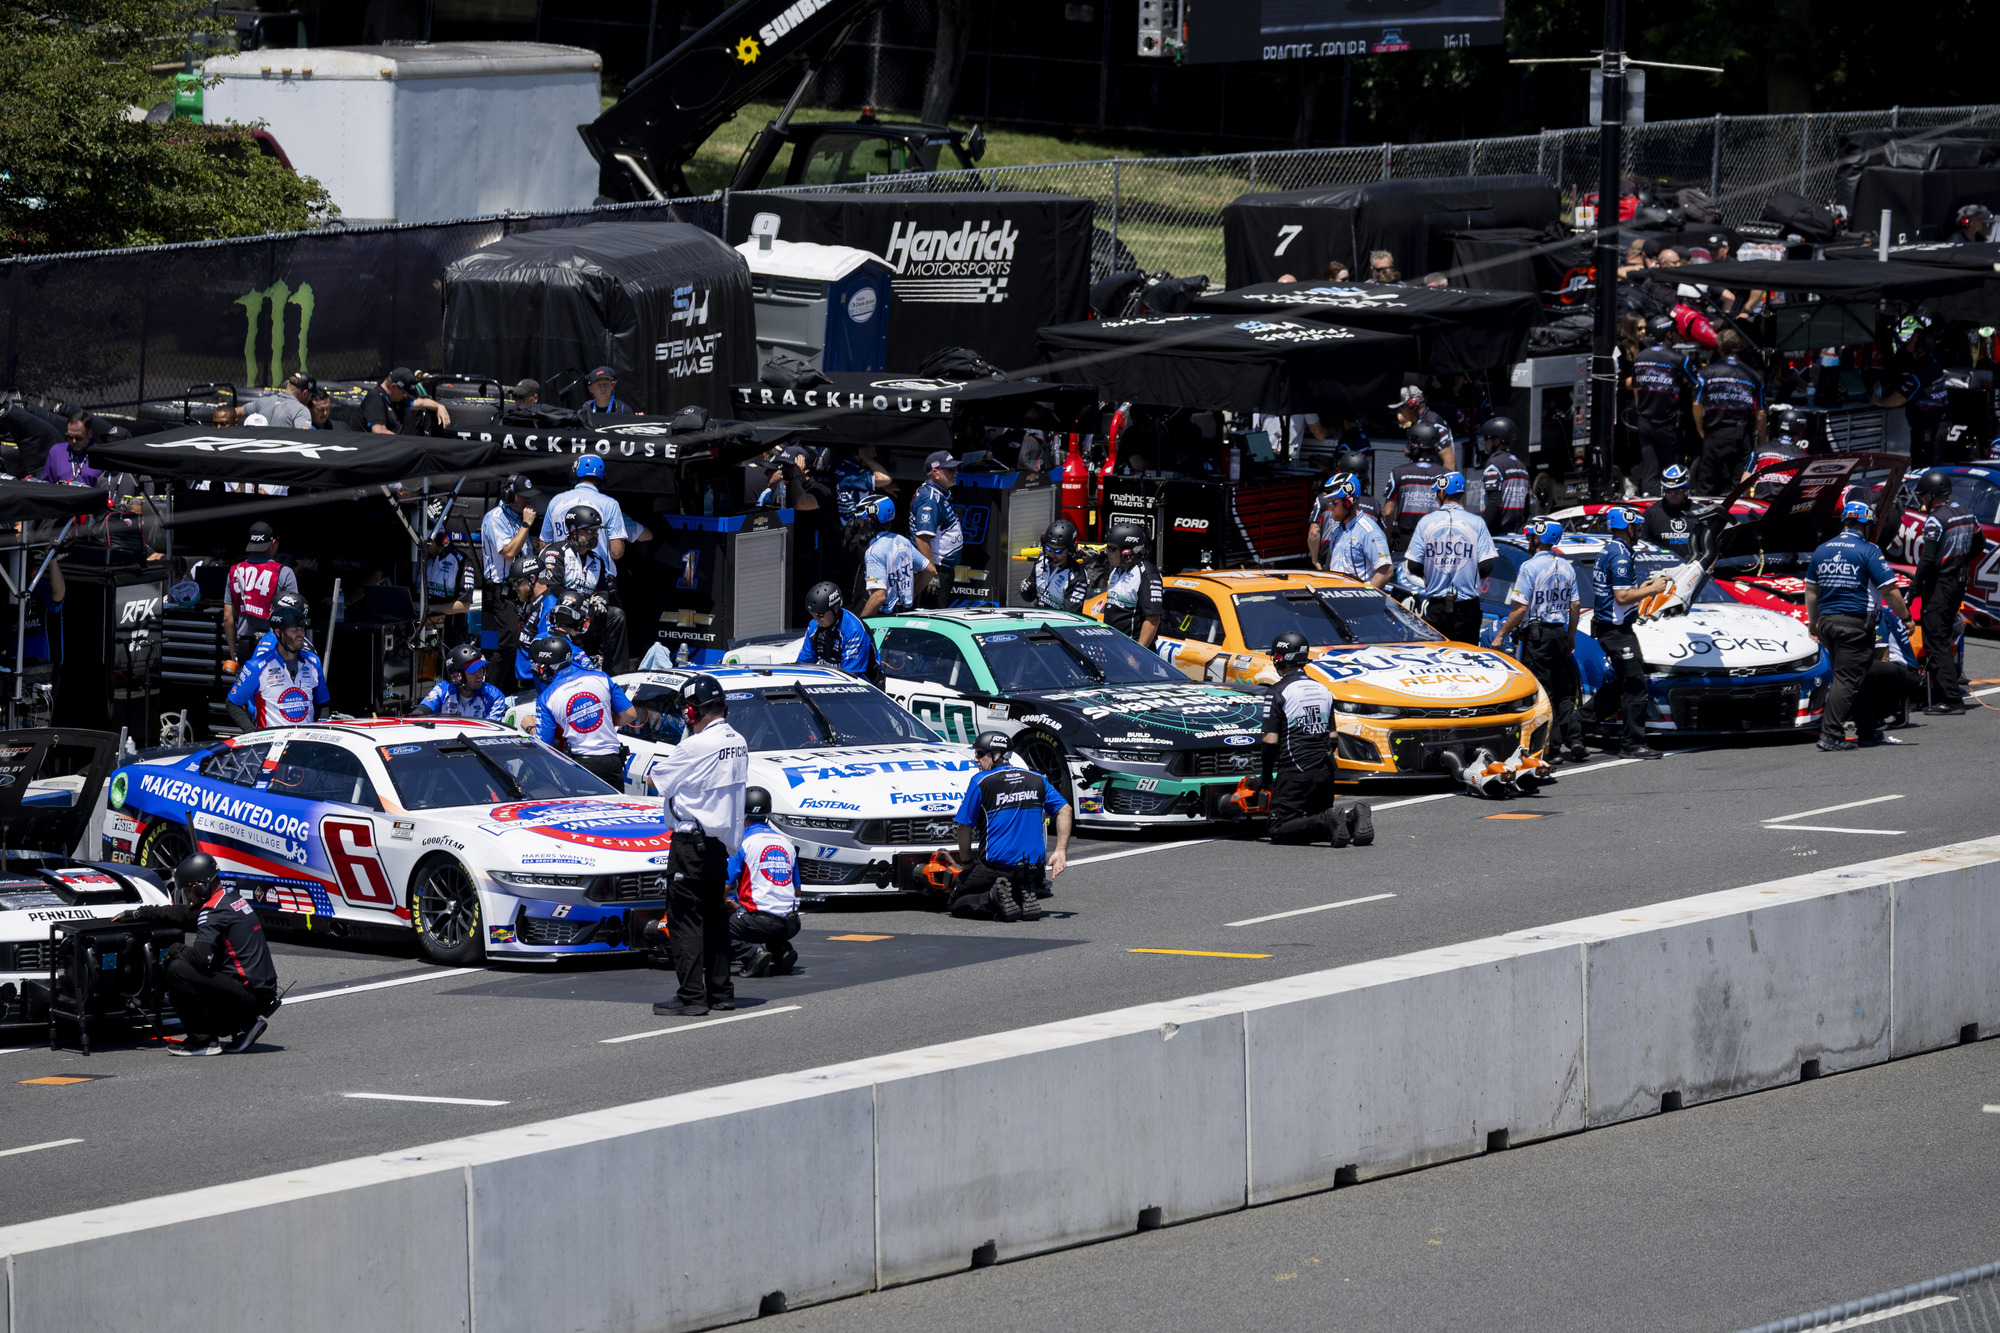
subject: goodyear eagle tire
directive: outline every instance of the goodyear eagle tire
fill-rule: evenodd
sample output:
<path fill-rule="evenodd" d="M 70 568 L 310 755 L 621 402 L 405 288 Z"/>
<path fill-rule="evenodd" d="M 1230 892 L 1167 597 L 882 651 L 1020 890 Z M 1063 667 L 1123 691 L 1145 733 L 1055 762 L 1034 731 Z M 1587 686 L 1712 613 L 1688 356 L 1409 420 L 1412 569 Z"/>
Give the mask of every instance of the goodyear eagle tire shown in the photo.
<path fill-rule="evenodd" d="M 177 888 L 173 887 L 173 874 L 176 867 L 196 850 L 194 839 L 186 828 L 170 821 L 162 821 L 149 828 L 141 840 L 134 860 L 139 867 L 155 871 L 169 887 L 170 895 L 178 902 L 181 896 Z"/>
<path fill-rule="evenodd" d="M 483 940 L 484 928 L 477 887 L 468 871 L 455 859 L 440 856 L 421 865 L 410 889 L 411 912 L 422 949 L 431 960 L 449 966 L 467 966 L 480 962 L 484 956 Z"/>
<path fill-rule="evenodd" d="M 1070 768 L 1060 740 L 1049 730 L 1040 726 L 1029 726 L 1014 735 L 1013 752 L 1026 766 L 1044 776 L 1067 801 L 1074 804 L 1075 799 Z"/>

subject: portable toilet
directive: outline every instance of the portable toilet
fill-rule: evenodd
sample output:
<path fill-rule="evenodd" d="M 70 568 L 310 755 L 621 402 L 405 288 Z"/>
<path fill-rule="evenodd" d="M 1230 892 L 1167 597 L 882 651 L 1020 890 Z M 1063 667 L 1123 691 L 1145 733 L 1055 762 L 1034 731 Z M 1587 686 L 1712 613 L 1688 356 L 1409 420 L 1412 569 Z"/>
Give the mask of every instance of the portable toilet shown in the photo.
<path fill-rule="evenodd" d="M 882 371 L 886 365 L 892 270 L 884 260 L 868 251 L 844 246 L 788 242 L 760 233 L 736 248 L 749 266 L 755 315 L 758 363 L 780 354 L 796 357 L 823 371 Z"/>

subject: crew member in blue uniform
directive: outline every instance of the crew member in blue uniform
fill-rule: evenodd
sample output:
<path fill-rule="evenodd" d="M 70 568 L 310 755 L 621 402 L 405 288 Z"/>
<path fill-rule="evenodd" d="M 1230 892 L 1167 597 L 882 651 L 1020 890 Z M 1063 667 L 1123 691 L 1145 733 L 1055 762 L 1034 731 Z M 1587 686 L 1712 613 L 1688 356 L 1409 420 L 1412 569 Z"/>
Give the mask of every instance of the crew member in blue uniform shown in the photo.
<path fill-rule="evenodd" d="M 1610 674 L 1597 691 L 1599 719 L 1615 726 L 1613 708 L 1622 714 L 1623 731 L 1621 753 L 1624 757 L 1655 759 L 1663 756 L 1646 742 L 1645 723 L 1649 689 L 1648 675 L 1637 635 L 1631 623 L 1641 600 L 1669 589 L 1667 581 L 1657 575 L 1640 584 L 1630 540 L 1639 520 L 1628 508 L 1614 507 L 1604 514 L 1607 538 L 1595 566 L 1592 634 L 1607 658 Z"/>
<path fill-rule="evenodd" d="M 1822 718 L 1818 748 L 1823 751 L 1847 750 L 1880 743 L 1880 720 L 1862 688 L 1875 655 L 1877 607 L 1882 601 L 1894 608 L 1906 628 L 1911 624 L 1910 614 L 1882 552 L 1862 534 L 1871 512 L 1865 502 L 1851 499 L 1842 508 L 1842 531 L 1812 552 L 1804 578 L 1807 630 L 1830 652 L 1832 676 Z M 1845 726 L 1853 711 L 1859 742 L 1845 739 Z"/>
<path fill-rule="evenodd" d="M 1587 757 L 1577 705 L 1580 683 L 1574 660 L 1575 632 L 1582 611 L 1574 564 L 1556 552 L 1564 531 L 1558 522 L 1542 517 L 1528 527 L 1531 556 L 1520 565 L 1506 599 L 1511 608 L 1495 634 L 1495 648 L 1519 629 L 1519 660 L 1540 683 L 1552 702 L 1553 720 L 1545 757 L 1552 763 L 1559 762 L 1563 748 L 1579 763 Z"/>
<path fill-rule="evenodd" d="M 991 916 L 1002 921 L 1039 920 L 1042 915 L 1040 898 L 1053 894 L 1046 881 L 1064 872 L 1073 819 L 1072 807 L 1043 775 L 1004 762 L 1012 741 L 1003 733 L 988 730 L 975 737 L 974 749 L 979 771 L 970 783 L 955 816 L 956 861 L 966 868 L 951 892 L 950 909 L 955 916 Z M 1055 849 L 1048 850 L 1045 819 L 1055 821 Z M 980 840 L 979 859 L 973 860 L 972 838 L 976 829 Z"/>
<path fill-rule="evenodd" d="M 1931 469 L 1918 480 L 1914 492 L 1925 519 L 1918 545 L 1918 559 L 1912 583 L 1913 594 L 1921 599 L 1925 670 L 1933 696 L 1925 712 L 1937 715 L 1957 714 L 1975 703 L 1957 657 L 1962 604 L 1970 573 L 1987 544 L 1980 522 L 1953 498 L 1949 473 Z"/>
<path fill-rule="evenodd" d="M 922 600 L 924 605 L 939 609 L 949 604 L 951 578 L 964 544 L 962 522 L 951 501 L 950 492 L 955 484 L 959 460 L 947 450 L 938 450 L 929 455 L 926 461 L 927 478 L 913 495 L 909 510 L 909 533 L 916 546 L 937 571 Z"/>
<path fill-rule="evenodd" d="M 862 615 L 867 619 L 879 614 L 897 614 L 915 609 L 935 575 L 935 566 L 906 536 L 887 530 L 895 515 L 895 502 L 886 496 L 876 501 L 873 516 L 863 516 L 875 528 L 863 556 L 867 599 Z"/>
<path fill-rule="evenodd" d="M 1684 466 L 1686 453 L 1682 422 L 1695 382 L 1684 355 L 1666 346 L 1666 334 L 1672 327 L 1671 320 L 1662 317 L 1653 321 L 1651 341 L 1633 360 L 1631 375 L 1640 459 L 1633 478 L 1640 494 L 1652 494 L 1664 471 Z"/>
<path fill-rule="evenodd" d="M 1482 516 L 1490 532 L 1503 535 L 1521 532 L 1527 520 L 1531 478 L 1527 466 L 1514 451 L 1517 429 L 1509 417 L 1494 417 L 1480 426 L 1480 432 L 1489 442 L 1482 479 Z"/>
<path fill-rule="evenodd" d="M 800 930 L 796 844 L 770 823 L 772 800 L 766 788 L 748 785 L 744 791 L 744 828 L 739 848 L 727 861 L 727 882 L 730 888 L 730 937 L 736 962 L 744 976 L 791 975 L 799 955 L 790 942 Z"/>
<path fill-rule="evenodd" d="M 446 662 L 445 679 L 437 682 L 412 713 L 420 715 L 473 718 L 500 721 L 507 707 L 508 695 L 487 680 L 488 665 L 479 649 L 471 644 L 464 644 L 451 650 Z"/>
<path fill-rule="evenodd" d="M 601 671 L 574 660 L 567 640 L 547 635 L 532 643 L 529 653 L 536 679 L 545 682 L 536 702 L 536 734 L 540 740 L 569 754 L 575 761 L 619 791 L 624 785 L 622 749 L 616 727 L 636 722 L 638 713 L 619 685 Z"/>
<path fill-rule="evenodd" d="M 885 680 L 871 633 L 863 621 L 845 608 L 839 588 L 831 582 L 822 582 L 808 589 L 805 607 L 815 626 L 804 634 L 796 661 L 803 664 L 816 663 L 837 666 L 853 675 L 864 677 L 881 689 Z"/>
<path fill-rule="evenodd" d="M 1316 567 L 1328 572 L 1349 575 L 1379 588 L 1385 588 L 1393 578 L 1393 562 L 1387 535 L 1375 517 L 1363 510 L 1360 477 L 1351 473 L 1336 473 L 1327 483 L 1316 522 L 1308 532 L 1316 543 L 1310 550 Z"/>
<path fill-rule="evenodd" d="M 1759 373 L 1738 360 L 1748 347 L 1743 337 L 1731 328 L 1718 336 L 1718 357 L 1696 375 L 1695 420 L 1702 437 L 1701 451 L 1695 469 L 1694 484 L 1702 495 L 1725 496 L 1742 473 L 1744 462 L 1762 424 L 1764 384 Z"/>
<path fill-rule="evenodd" d="M 1690 476 L 1686 468 L 1677 464 L 1666 468 L 1661 477 L 1661 498 L 1646 510 L 1642 527 L 1644 539 L 1671 552 L 1685 561 L 1693 556 L 1695 522 L 1690 503 Z"/>
<path fill-rule="evenodd" d="M 1908 368 L 1900 377 L 1896 390 L 1871 397 L 1874 405 L 1886 408 L 1903 407 L 1909 428 L 1911 469 L 1931 468 L 1939 462 L 1937 447 L 1950 428 L 1949 384 L 1945 369 L 1938 358 L 1931 333 L 1928 329 L 1917 332 L 1907 348 Z"/>
<path fill-rule="evenodd" d="M 1454 470 L 1438 477 L 1434 485 L 1440 507 L 1423 516 L 1414 527 L 1405 557 L 1409 572 L 1423 580 L 1424 618 L 1448 640 L 1477 646 L 1483 618 L 1480 597 L 1482 581 L 1497 561 L 1497 551 L 1482 519 L 1465 511 L 1462 505 L 1465 488 L 1464 476 Z"/>
<path fill-rule="evenodd" d="M 228 713 L 237 726 L 245 731 L 280 726 L 306 724 L 326 715 L 330 701 L 320 656 L 306 643 L 307 624 L 304 600 L 286 596 L 273 604 L 269 621 L 271 628 L 257 643 L 249 660 L 245 662 L 227 695 Z"/>

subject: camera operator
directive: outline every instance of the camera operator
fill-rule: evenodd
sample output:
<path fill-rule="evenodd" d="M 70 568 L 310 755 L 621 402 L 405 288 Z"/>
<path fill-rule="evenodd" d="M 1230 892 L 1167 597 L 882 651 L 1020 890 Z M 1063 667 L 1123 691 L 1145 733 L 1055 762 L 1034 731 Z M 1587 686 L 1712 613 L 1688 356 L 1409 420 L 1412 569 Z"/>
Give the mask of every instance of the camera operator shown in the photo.
<path fill-rule="evenodd" d="M 136 908 L 122 915 L 119 920 L 170 922 L 195 931 L 195 939 L 171 949 L 165 972 L 166 989 L 183 1027 L 183 1041 L 168 1052 L 176 1056 L 211 1056 L 246 1053 L 266 1029 L 269 1017 L 279 1006 L 277 976 L 255 908 L 236 888 L 223 886 L 216 861 L 204 852 L 183 858 L 172 874 L 176 904 Z"/>

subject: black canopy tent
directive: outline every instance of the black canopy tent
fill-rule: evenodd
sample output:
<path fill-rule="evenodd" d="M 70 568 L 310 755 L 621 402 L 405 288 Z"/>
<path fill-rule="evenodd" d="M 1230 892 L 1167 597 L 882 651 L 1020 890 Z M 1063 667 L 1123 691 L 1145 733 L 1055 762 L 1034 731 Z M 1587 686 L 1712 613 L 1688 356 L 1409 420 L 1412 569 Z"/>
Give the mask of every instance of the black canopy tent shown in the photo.
<path fill-rule="evenodd" d="M 733 390 L 734 408 L 747 417 L 779 425 L 795 418 L 803 425 L 817 427 L 828 441 L 866 443 L 917 453 L 952 448 L 958 422 L 984 428 L 1017 425 L 1036 403 L 1050 404 L 1057 420 L 1065 422 L 1095 396 L 1080 385 L 1038 380 L 956 379 L 863 372 L 831 372 L 827 384 L 789 390 L 760 383 L 736 385 Z"/>
<path fill-rule="evenodd" d="M 1093 386 L 1103 399 L 1161 406 L 1253 412 L 1320 412 L 1379 407 L 1390 399 L 1411 353 L 1410 337 L 1286 317 L 1257 318 L 1188 314 L 1056 325 L 1039 330 L 1044 357 L 1055 379 Z"/>
<path fill-rule="evenodd" d="M 1978 320 L 2000 314 L 2000 278 L 1991 273 L 1890 260 L 1873 264 L 1815 261 L 1739 261 L 1687 266 L 1673 271 L 1675 282 L 1741 292 L 1760 290 L 1781 292 L 1794 297 L 1815 296 L 1818 301 L 1798 300 L 1766 307 L 1776 329 L 1771 348 L 1788 351 L 1876 341 L 1874 307 L 1881 301 L 1920 303 L 1944 318 Z"/>
<path fill-rule="evenodd" d="M 178 482 L 210 481 L 309 487 L 367 486 L 426 476 L 457 475 L 491 464 L 499 455 L 498 443 L 473 439 L 250 427 L 188 427 L 93 445 L 90 460 L 101 468 Z"/>
<path fill-rule="evenodd" d="M 592 453 L 605 461 L 604 489 L 612 492 L 681 499 L 698 504 L 703 476 L 744 461 L 813 427 L 809 424 L 787 425 L 714 418 L 695 426 L 684 421 L 678 430 L 670 417 L 619 417 L 601 425 L 555 425 L 544 427 L 497 425 L 464 435 L 498 449 L 496 463 L 525 472 L 541 473 L 567 472 L 578 457 Z M 668 502 L 649 499 L 649 506 Z"/>
<path fill-rule="evenodd" d="M 1314 320 L 1345 327 L 1408 335 L 1413 339 L 1411 369 L 1430 374 L 1472 373 L 1511 364 L 1521 357 L 1529 329 L 1539 315 L 1539 303 L 1533 295 L 1518 292 L 1304 282 L 1258 284 L 1199 297 L 1190 308 L 1193 312 L 1218 314 L 1267 313 Z"/>
<path fill-rule="evenodd" d="M 1900 264 L 1920 264 L 1950 269 L 1979 272 L 1983 274 L 2000 274 L 2000 242 L 1978 242 L 1968 243 L 1930 242 L 1921 244 L 1890 247 L 1888 262 Z M 1830 260 L 1880 262 L 1876 247 L 1856 245 L 1851 247 L 1827 248 L 1825 258 Z"/>

